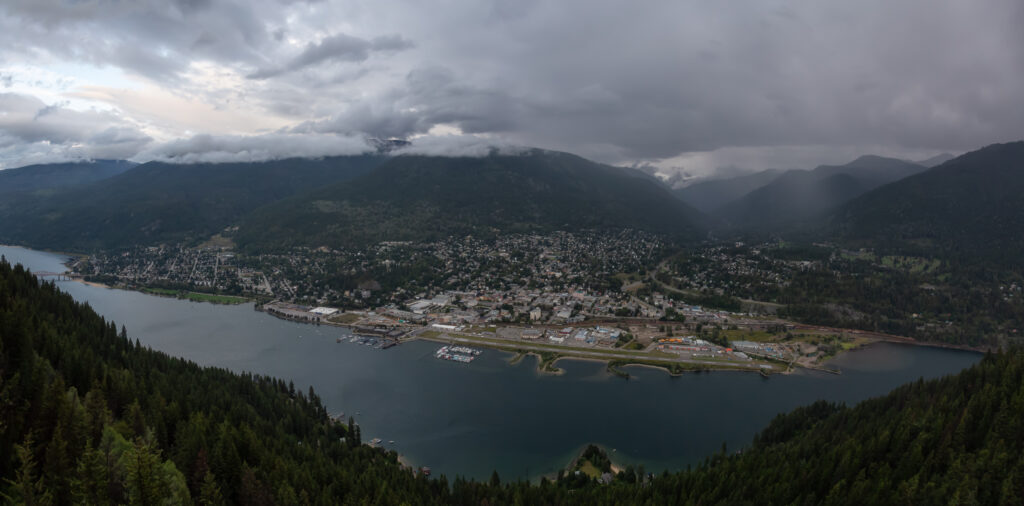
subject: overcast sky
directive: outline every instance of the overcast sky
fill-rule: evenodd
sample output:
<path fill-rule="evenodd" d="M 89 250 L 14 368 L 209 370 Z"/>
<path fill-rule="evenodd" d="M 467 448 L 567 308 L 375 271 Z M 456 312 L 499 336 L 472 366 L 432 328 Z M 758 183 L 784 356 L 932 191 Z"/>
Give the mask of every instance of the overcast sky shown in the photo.
<path fill-rule="evenodd" d="M 0 4 L 0 167 L 79 158 L 234 160 L 338 154 L 362 151 L 365 137 L 404 137 L 434 153 L 475 153 L 484 145 L 533 146 L 568 151 L 611 164 L 644 164 L 701 175 L 725 166 L 744 169 L 801 167 L 848 161 L 865 152 L 919 159 L 1024 138 L 1024 7 L 1022 0 L 695 1 L 679 0 L 520 0 L 497 2 L 482 0 L 3 0 Z"/>

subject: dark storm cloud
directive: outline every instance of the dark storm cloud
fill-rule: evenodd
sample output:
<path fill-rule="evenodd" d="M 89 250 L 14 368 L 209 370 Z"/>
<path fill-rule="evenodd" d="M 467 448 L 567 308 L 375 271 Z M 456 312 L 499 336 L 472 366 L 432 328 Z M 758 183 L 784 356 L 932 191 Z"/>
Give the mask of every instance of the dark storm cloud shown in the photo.
<path fill-rule="evenodd" d="M 468 134 L 506 132 L 515 125 L 520 114 L 517 110 L 521 102 L 500 90 L 481 88 L 459 81 L 451 70 L 443 67 L 413 69 L 406 77 L 402 85 L 375 100 L 357 102 L 329 119 L 304 123 L 293 130 L 299 132 L 338 133 L 344 134 L 365 133 L 373 137 L 384 138 L 396 137 L 403 138 L 428 132 L 435 125 L 453 125 Z"/>
<path fill-rule="evenodd" d="M 569 150 L 610 162 L 655 161 L 709 151 L 741 153 L 740 161 L 763 155 L 782 165 L 791 153 L 849 153 L 869 149 L 892 152 L 957 151 L 1024 136 L 1024 19 L 1024 3 L 1017 0 L 925 0 L 833 2 L 810 0 L 768 0 L 644 2 L 585 0 L 499 2 L 452 0 L 443 5 L 407 0 L 352 1 L 224 0 L 166 2 L 161 0 L 113 1 L 9 0 L 0 5 L 0 63 L 52 58 L 113 66 L 154 79 L 173 91 L 185 90 L 219 105 L 223 95 L 254 110 L 287 118 L 292 135 L 411 137 L 447 128 L 511 143 Z M 219 83 L 190 80 L 189 69 L 197 62 L 208 62 L 243 79 L 228 94 L 209 91 Z"/>
<path fill-rule="evenodd" d="M 340 33 L 326 38 L 320 42 L 308 44 L 304 50 L 282 67 L 262 69 L 248 76 L 254 79 L 263 79 L 298 70 L 307 67 L 327 62 L 339 61 L 344 62 L 361 62 L 366 60 L 372 52 L 379 52 L 398 51 L 411 48 L 415 45 L 410 41 L 396 35 L 378 37 L 371 40 L 367 40 Z"/>
<path fill-rule="evenodd" d="M 262 52 L 272 40 L 258 7 L 260 2 L 235 2 L 215 0 L 140 0 L 129 2 L 106 0 L 78 1 L 54 0 L 9 0 L 0 5 L 0 38 L 9 52 L 16 52 L 31 58 L 46 55 L 79 62 L 116 66 L 159 81 L 173 81 L 194 61 L 203 59 L 256 65 L 264 63 Z"/>

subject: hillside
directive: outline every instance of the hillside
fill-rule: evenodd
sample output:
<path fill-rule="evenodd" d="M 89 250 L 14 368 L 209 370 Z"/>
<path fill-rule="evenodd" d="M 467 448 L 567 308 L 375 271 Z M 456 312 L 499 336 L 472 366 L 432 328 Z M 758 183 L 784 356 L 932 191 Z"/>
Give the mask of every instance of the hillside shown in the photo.
<path fill-rule="evenodd" d="M 777 229 L 806 223 L 818 219 L 826 212 L 864 193 L 887 183 L 901 179 L 924 170 L 923 166 L 900 160 L 875 156 L 863 156 L 845 165 L 835 166 L 824 165 L 809 171 L 795 170 L 786 172 L 767 184 L 724 206 L 717 211 L 716 215 L 730 222 L 733 226 L 745 229 Z"/>
<path fill-rule="evenodd" d="M 711 213 L 724 205 L 740 198 L 754 190 L 768 184 L 784 172 L 773 169 L 729 178 L 698 182 L 685 187 L 673 190 L 674 195 L 703 213 Z"/>
<path fill-rule="evenodd" d="M 395 454 L 360 445 L 357 427 L 332 421 L 312 388 L 306 393 L 279 379 L 206 368 L 144 348 L 113 324 L 49 284 L 41 284 L 29 272 L 0 260 L 0 462 L 0 496 L 5 504 L 231 504 L 341 504 L 348 498 L 357 502 L 395 504 L 431 503 L 429 485 L 398 466 Z M 395 484 L 382 492 L 377 485 L 384 482 Z"/>
<path fill-rule="evenodd" d="M 984 259 L 1018 267 L 1024 250 L 1024 141 L 990 146 L 963 155 L 922 173 L 879 188 L 850 202 L 835 213 L 832 219 L 832 233 L 851 244 L 891 248 L 931 255 L 942 254 L 977 260 Z"/>
<path fill-rule="evenodd" d="M 69 187 L 85 184 L 115 176 L 135 167 L 137 163 L 121 160 L 94 160 L 79 162 L 32 165 L 13 169 L 0 170 L 0 194 Z"/>
<path fill-rule="evenodd" d="M 970 370 L 943 379 L 909 384 L 886 396 L 845 408 L 821 402 L 778 417 L 740 455 L 717 454 L 693 470 L 648 477 L 630 465 L 606 486 L 574 474 L 557 481 L 502 483 L 497 474 L 488 482 L 421 478 L 400 467 L 393 453 L 360 445 L 357 426 L 333 422 L 311 388 L 307 395 L 282 380 L 203 367 L 140 347 L 122 331 L 50 284 L 41 284 L 29 273 L 0 260 L 0 381 L 4 402 L 0 407 L 0 494 L 16 504 L 159 504 L 287 504 L 938 504 L 952 501 L 979 504 L 1019 504 L 1024 492 L 1024 424 L 1018 415 L 1024 408 L 1024 352 L 989 356 Z"/>
<path fill-rule="evenodd" d="M 674 198 L 668 190 L 643 174 L 595 163 L 570 154 L 535 150 L 521 155 L 493 155 L 482 157 L 459 157 L 397 156 L 363 177 L 341 184 L 336 184 L 262 208 L 244 221 L 235 240 L 244 247 L 337 246 L 387 240 L 426 240 L 461 234 L 491 235 L 496 233 L 613 228 L 631 228 L 690 238 L 698 235 L 702 217 L 698 212 Z"/>
<path fill-rule="evenodd" d="M 0 200 L 0 242 L 21 243 L 36 247 L 78 251 L 182 241 L 201 241 L 237 222 L 245 214 L 259 207 L 295 194 L 362 175 L 380 163 L 384 157 L 366 155 L 317 159 L 296 159 L 251 163 L 197 164 L 180 165 L 150 162 L 108 179 L 44 195 L 14 194 Z"/>

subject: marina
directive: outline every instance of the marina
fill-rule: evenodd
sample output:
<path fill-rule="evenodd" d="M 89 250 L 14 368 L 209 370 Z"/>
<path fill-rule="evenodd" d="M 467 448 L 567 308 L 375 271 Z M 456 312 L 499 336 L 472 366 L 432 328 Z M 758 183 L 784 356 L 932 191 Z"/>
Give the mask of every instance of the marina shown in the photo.
<path fill-rule="evenodd" d="M 476 359 L 483 351 L 463 346 L 447 345 L 442 347 L 435 352 L 435 357 L 440 359 L 454 361 L 464 363 L 469 363 Z"/>

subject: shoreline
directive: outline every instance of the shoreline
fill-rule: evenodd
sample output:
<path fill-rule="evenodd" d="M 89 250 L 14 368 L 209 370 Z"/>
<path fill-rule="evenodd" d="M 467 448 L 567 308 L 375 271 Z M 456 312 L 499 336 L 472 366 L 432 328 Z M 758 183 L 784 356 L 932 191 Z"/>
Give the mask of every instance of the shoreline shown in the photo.
<path fill-rule="evenodd" d="M 922 340 L 914 338 L 858 329 L 845 329 L 813 325 L 793 322 L 800 327 L 842 333 L 849 333 L 871 340 L 831 356 L 819 364 L 807 365 L 794 362 L 784 369 L 766 371 L 762 369 L 735 367 L 718 367 L 710 365 L 703 369 L 688 368 L 677 374 L 669 369 L 670 364 L 661 365 L 638 362 L 628 362 L 620 366 L 641 366 L 664 370 L 672 377 L 677 377 L 686 372 L 730 371 L 767 373 L 768 375 L 783 374 L 790 374 L 797 368 L 833 373 L 838 372 L 823 368 L 825 364 L 846 354 L 880 342 L 957 350 L 984 354 L 995 350 L 990 347 L 980 347 Z M 300 323 L 310 323 L 261 310 L 257 299 L 241 296 L 229 295 L 247 300 L 236 303 L 220 303 L 212 301 L 199 301 L 181 297 L 147 292 L 143 288 L 129 288 L 93 281 L 88 281 L 77 275 L 69 278 L 69 280 L 93 287 L 131 291 L 147 295 L 223 305 L 238 305 L 254 302 L 258 310 L 284 320 Z M 543 357 L 537 352 L 516 349 L 513 343 L 508 346 L 495 346 L 484 343 L 473 343 L 480 347 L 518 353 L 532 354 L 538 357 L 538 371 L 545 374 L 556 375 L 564 374 L 564 370 L 555 367 L 555 371 L 543 369 Z M 15 248 L 31 251 L 40 251 L 66 257 L 61 263 L 69 272 L 73 272 L 68 265 L 72 259 L 87 257 L 87 254 L 45 249 L 39 249 L 13 244 L 0 244 L 0 246 Z M 566 359 L 593 361 L 609 364 L 617 360 L 591 357 L 580 357 L 568 355 L 555 358 L 549 365 L 554 366 L 559 360 Z M 324 319 L 316 324 L 345 328 L 352 331 L 354 326 Z M 425 339 L 437 342 L 445 341 L 417 335 L 412 339 Z M 193 292 L 199 294 L 206 294 L 203 292 Z"/>
<path fill-rule="evenodd" d="M 920 340 L 913 338 L 872 333 L 862 337 L 870 340 L 831 356 L 820 364 L 810 366 L 796 362 L 786 369 L 768 371 L 750 368 L 708 366 L 704 369 L 688 368 L 678 373 L 669 370 L 669 364 L 660 365 L 638 362 L 628 362 L 617 366 L 645 367 L 663 371 L 673 377 L 680 377 L 686 373 L 715 372 L 753 372 L 771 375 L 788 375 L 799 369 L 835 374 L 839 372 L 821 366 L 848 353 L 857 351 L 877 343 L 886 343 L 946 349 L 985 354 L 991 349 Z M 516 363 L 530 354 L 538 358 L 537 372 L 546 375 L 559 376 L 565 373 L 564 369 L 548 370 L 543 369 L 543 358 L 539 352 L 516 349 L 513 342 L 507 346 L 491 345 L 487 343 L 473 343 L 477 346 L 522 355 Z M 314 323 L 286 317 L 260 309 L 258 302 L 253 298 L 236 304 L 199 301 L 194 302 L 229 306 L 256 303 L 259 311 L 289 322 L 316 325 L 325 325 L 353 330 L 355 326 L 326 320 Z M 76 276 L 68 280 L 99 288 L 129 291 L 159 297 L 190 301 L 186 298 L 147 292 L 142 288 L 135 289 L 87 280 Z M 550 362 L 551 367 L 561 360 L 577 360 L 609 364 L 618 360 L 566 355 L 561 355 Z M 417 334 L 411 340 L 419 339 L 441 343 L 447 343 L 440 337 L 434 338 Z M 831 329 L 830 330 L 851 332 L 855 329 Z M 46 251 L 50 253 L 66 254 L 67 253 Z M 19 246 L 12 246 L 24 249 L 30 249 Z"/>

